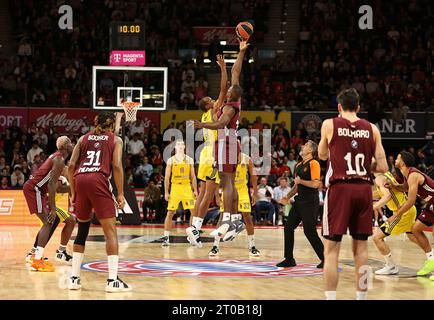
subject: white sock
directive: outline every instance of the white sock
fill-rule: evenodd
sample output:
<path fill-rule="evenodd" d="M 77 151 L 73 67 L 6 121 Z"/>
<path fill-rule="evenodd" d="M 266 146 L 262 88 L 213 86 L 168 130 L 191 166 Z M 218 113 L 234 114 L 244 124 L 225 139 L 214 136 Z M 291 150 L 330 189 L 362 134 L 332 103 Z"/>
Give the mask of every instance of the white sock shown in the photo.
<path fill-rule="evenodd" d="M 388 255 L 383 256 L 385 260 L 387 266 L 390 267 L 395 267 L 395 264 L 393 260 L 392 255 L 390 252 Z"/>
<path fill-rule="evenodd" d="M 231 215 L 231 221 L 241 220 L 242 218 L 242 214 L 235 214 Z"/>
<path fill-rule="evenodd" d="M 76 277 L 80 277 L 81 265 L 84 257 L 84 253 L 74 252 L 73 253 L 72 269 L 71 276 Z"/>
<path fill-rule="evenodd" d="M 224 212 L 223 215 L 222 221 L 226 221 L 231 220 L 231 214 L 227 212 Z"/>
<path fill-rule="evenodd" d="M 434 250 L 433 248 L 430 252 L 426 253 L 426 256 L 428 260 L 434 260 Z"/>
<path fill-rule="evenodd" d="M 170 231 L 164 231 L 164 235 L 165 237 L 169 237 L 170 233 Z"/>
<path fill-rule="evenodd" d="M 356 300 L 367 300 L 367 296 L 368 292 L 366 291 L 357 291 L 356 294 Z"/>
<path fill-rule="evenodd" d="M 215 246 L 219 247 L 220 241 L 220 237 L 215 237 L 213 246 Z"/>
<path fill-rule="evenodd" d="M 66 251 L 66 244 L 65 246 L 61 245 L 60 245 L 58 249 L 58 250 L 62 252 L 65 251 Z"/>
<path fill-rule="evenodd" d="M 44 248 L 39 246 L 37 246 L 35 253 L 35 258 L 33 259 L 37 260 L 41 260 L 43 256 L 44 250 Z"/>
<path fill-rule="evenodd" d="M 203 223 L 203 221 L 205 219 L 198 217 L 196 217 L 196 221 L 193 224 L 199 232 L 199 229 L 200 231 Z"/>
<path fill-rule="evenodd" d="M 196 221 L 198 217 L 193 217 L 193 221 L 192 219 L 191 224 L 192 226 L 196 225 Z"/>
<path fill-rule="evenodd" d="M 36 247 L 34 247 L 31 249 L 31 253 L 34 254 L 36 251 Z"/>
<path fill-rule="evenodd" d="M 325 294 L 326 300 L 336 300 L 336 291 L 325 291 Z"/>
<path fill-rule="evenodd" d="M 118 269 L 118 264 L 119 256 L 117 255 L 111 255 L 109 256 L 108 257 L 108 267 L 109 275 L 108 279 L 115 280 L 117 279 Z"/>
<path fill-rule="evenodd" d="M 255 246 L 255 242 L 254 235 L 248 235 L 248 237 L 249 249 Z"/>

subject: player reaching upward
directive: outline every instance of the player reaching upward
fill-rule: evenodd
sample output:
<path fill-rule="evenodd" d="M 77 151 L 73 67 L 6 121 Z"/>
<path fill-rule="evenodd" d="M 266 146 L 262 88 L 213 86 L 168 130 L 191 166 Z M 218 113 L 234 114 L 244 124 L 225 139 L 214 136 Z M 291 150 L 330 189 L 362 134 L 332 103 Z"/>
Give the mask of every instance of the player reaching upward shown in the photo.
<path fill-rule="evenodd" d="M 243 219 L 245 223 L 248 237 L 248 241 L 249 255 L 254 256 L 258 256 L 261 254 L 255 245 L 254 232 L 254 226 L 251 214 L 251 205 L 254 205 L 256 201 L 257 187 L 257 177 L 254 171 L 254 166 L 253 162 L 249 156 L 241 152 L 241 158 L 237 166 L 235 178 L 235 187 L 237 191 L 239 199 L 238 202 L 238 212 L 242 214 Z M 216 235 L 213 246 L 209 253 L 210 256 L 215 256 L 219 254 L 220 237 Z M 253 189 L 252 200 L 250 199 L 248 183 L 249 177 Z M 225 211 L 223 205 L 220 209 L 221 213 Z"/>
<path fill-rule="evenodd" d="M 213 167 L 214 161 L 214 145 L 217 138 L 217 130 L 203 129 L 204 146 L 200 154 L 198 173 L 199 187 L 199 194 L 196 201 L 195 210 L 195 215 L 192 219 L 192 225 L 187 228 L 186 231 L 189 240 L 192 244 L 200 246 L 200 231 L 203 221 L 218 185 L 218 176 L 217 169 Z M 223 55 L 217 55 L 217 62 L 220 67 L 221 71 L 220 93 L 218 99 L 214 100 L 210 97 L 205 97 L 200 100 L 199 105 L 200 109 L 204 112 L 202 116 L 201 123 L 207 123 L 212 122 L 216 119 L 216 114 L 223 104 L 227 93 L 227 71 Z"/>
<path fill-rule="evenodd" d="M 434 271 L 434 251 L 431 246 L 429 241 L 423 231 L 427 228 L 433 226 L 434 222 L 434 180 L 417 169 L 413 167 L 415 161 L 414 157 L 411 153 L 403 151 L 398 156 L 395 162 L 396 167 L 399 168 L 405 179 L 405 183 L 397 187 L 401 191 L 408 190 L 408 200 L 386 221 L 390 225 L 395 224 L 414 204 L 418 195 L 425 203 L 425 208 L 418 217 L 412 228 L 412 232 L 419 244 L 426 254 L 427 259 L 422 267 L 417 273 L 418 276 L 424 276 L 428 275 Z M 434 281 L 434 275 L 430 279 Z"/>
<path fill-rule="evenodd" d="M 177 210 L 180 202 L 182 202 L 184 211 L 189 209 L 192 215 L 195 215 L 195 199 L 197 196 L 197 184 L 194 167 L 194 162 L 192 158 L 188 157 L 185 153 L 185 144 L 183 140 L 180 139 L 175 142 L 175 155 L 168 159 L 166 168 L 164 185 L 165 189 L 165 200 L 168 201 L 167 214 L 165 220 L 163 241 L 162 246 L 169 246 L 169 238 L 172 227 L 172 220 L 176 210 Z M 169 186 L 171 186 L 170 193 L 169 192 Z"/>
<path fill-rule="evenodd" d="M 355 88 L 341 91 L 337 97 L 338 103 L 339 117 L 325 120 L 322 125 L 319 152 L 320 159 L 329 159 L 326 180 L 327 191 L 324 202 L 323 231 L 325 251 L 324 274 L 326 299 L 331 300 L 336 299 L 336 290 L 338 282 L 338 263 L 340 244 L 343 236 L 349 228 L 353 241 L 353 253 L 355 262 L 357 289 L 357 300 L 363 300 L 367 298 L 367 283 L 362 278 L 364 272 L 369 272 L 363 267 L 368 265 L 367 240 L 372 233 L 372 219 L 373 213 L 371 179 L 371 168 L 372 156 L 376 159 L 376 172 L 386 172 L 388 168 L 379 130 L 375 125 L 356 116 L 360 109 L 359 96 Z"/>
<path fill-rule="evenodd" d="M 125 202 L 123 189 L 124 177 L 122 162 L 123 141 L 113 133 L 115 126 L 115 116 L 111 113 L 105 112 L 99 114 L 95 119 L 95 130 L 81 137 L 73 151 L 68 170 L 69 179 L 71 187 L 72 199 L 78 223 L 78 232 L 74 243 L 72 272 L 69 284 L 69 290 L 77 290 L 81 288 L 80 271 L 84 255 L 85 244 L 88 234 L 92 217 L 93 209 L 103 229 L 106 241 L 106 250 L 108 257 L 108 270 L 109 274 L 106 286 L 106 292 L 118 292 L 131 291 L 131 287 L 118 278 L 118 243 L 116 225 L 117 208 L 123 209 Z M 117 197 L 115 201 L 109 181 L 112 169 L 117 190 Z"/>
<path fill-rule="evenodd" d="M 36 214 L 42 223 L 42 226 L 36 237 L 33 252 L 29 253 L 27 259 L 31 264 L 31 270 L 35 271 L 50 272 L 54 271 L 54 266 L 43 258 L 44 249 L 54 231 L 61 220 L 62 214 L 57 210 L 56 203 L 56 193 L 58 180 L 65 167 L 65 160 L 72 151 L 72 145 L 70 140 L 67 136 L 62 136 L 57 139 L 56 143 L 57 151 L 49 156 L 45 162 L 33 173 L 23 187 L 23 192 L 31 214 Z M 71 233 L 74 226 L 72 223 L 67 225 Z"/>
<path fill-rule="evenodd" d="M 218 130 L 218 139 L 215 144 L 215 166 L 218 170 L 223 192 L 225 212 L 223 214 L 222 225 L 210 234 L 213 236 L 218 235 L 223 238 L 226 237 L 231 237 L 241 230 L 237 228 L 244 228 L 243 224 L 231 222 L 231 215 L 235 215 L 235 221 L 241 221 L 241 214 L 238 214 L 238 197 L 234 183 L 238 157 L 240 151 L 240 147 L 237 138 L 237 128 L 241 110 L 241 99 L 243 91 L 239 83 L 239 78 L 245 53 L 249 45 L 246 41 L 240 41 L 240 51 L 231 71 L 231 86 L 227 93 L 227 100 L 220 109 L 217 114 L 217 120 L 212 123 L 202 123 L 194 121 L 195 128 L 204 128 L 214 130 Z M 227 234 L 230 229 L 230 235 Z"/>

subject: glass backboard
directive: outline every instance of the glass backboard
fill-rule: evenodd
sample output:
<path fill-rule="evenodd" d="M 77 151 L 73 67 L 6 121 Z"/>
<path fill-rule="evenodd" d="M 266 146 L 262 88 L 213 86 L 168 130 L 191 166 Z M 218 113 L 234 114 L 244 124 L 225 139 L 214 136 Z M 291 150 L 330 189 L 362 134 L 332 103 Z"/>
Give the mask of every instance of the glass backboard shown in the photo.
<path fill-rule="evenodd" d="M 157 111 L 166 110 L 167 106 L 167 86 L 168 72 L 166 67 L 136 67 L 102 66 L 93 66 L 92 85 L 92 106 L 94 109 L 115 110 L 122 110 L 121 101 L 139 102 L 141 105 L 140 110 Z"/>

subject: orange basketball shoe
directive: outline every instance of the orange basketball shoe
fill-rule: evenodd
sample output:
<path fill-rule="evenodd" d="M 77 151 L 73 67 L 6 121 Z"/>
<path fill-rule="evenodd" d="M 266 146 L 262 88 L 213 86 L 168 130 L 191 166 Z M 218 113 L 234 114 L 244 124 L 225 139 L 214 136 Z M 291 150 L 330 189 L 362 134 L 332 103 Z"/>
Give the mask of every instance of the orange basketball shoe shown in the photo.
<path fill-rule="evenodd" d="M 55 270 L 54 266 L 50 263 L 48 263 L 45 261 L 41 259 L 42 260 L 38 260 L 34 259 L 30 269 L 31 271 L 48 272 L 54 272 Z"/>
<path fill-rule="evenodd" d="M 35 256 L 34 252 L 32 255 L 32 253 L 28 253 L 26 257 L 26 263 L 28 264 L 32 264 Z M 51 266 L 52 266 L 54 265 L 50 262 L 49 262 L 47 257 L 43 257 L 42 260 L 47 264 Z"/>

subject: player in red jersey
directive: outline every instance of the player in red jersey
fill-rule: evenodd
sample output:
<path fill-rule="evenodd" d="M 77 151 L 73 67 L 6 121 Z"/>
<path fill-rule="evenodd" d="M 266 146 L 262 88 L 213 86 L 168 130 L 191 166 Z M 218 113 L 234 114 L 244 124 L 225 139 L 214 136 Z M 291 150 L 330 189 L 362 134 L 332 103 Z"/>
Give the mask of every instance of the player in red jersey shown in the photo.
<path fill-rule="evenodd" d="M 59 178 L 65 167 L 65 160 L 72 151 L 72 145 L 70 139 L 65 136 L 61 136 L 56 140 L 57 151 L 49 156 L 45 162 L 33 173 L 23 187 L 23 192 L 31 214 L 36 214 L 43 224 L 36 237 L 34 255 L 31 262 L 31 270 L 35 271 L 50 272 L 54 271 L 53 265 L 43 259 L 43 255 L 44 249 L 60 220 L 56 212 L 56 192 Z"/>
<path fill-rule="evenodd" d="M 106 286 L 106 292 L 118 292 L 131 291 L 131 287 L 118 278 L 118 242 L 116 228 L 117 207 L 123 209 L 125 202 L 123 189 L 124 177 L 122 159 L 123 141 L 113 133 L 115 126 L 115 118 L 114 114 L 106 112 L 98 115 L 95 119 L 95 130 L 81 137 L 73 151 L 68 171 L 73 203 L 75 207 L 75 212 L 78 222 L 78 232 L 74 243 L 73 254 L 72 272 L 69 284 L 69 290 L 76 290 L 81 288 L 80 275 L 80 270 L 84 255 L 85 243 L 87 238 L 92 217 L 92 208 L 103 229 L 106 241 L 106 249 L 108 257 L 108 268 L 109 274 Z M 118 194 L 115 201 L 109 180 L 111 175 L 112 169 Z"/>
<path fill-rule="evenodd" d="M 241 109 L 241 99 L 243 91 L 239 82 L 239 78 L 245 53 L 249 45 L 246 41 L 240 41 L 240 51 L 231 71 L 231 86 L 227 91 L 226 101 L 217 113 L 217 121 L 210 123 L 202 123 L 195 120 L 194 124 L 196 128 L 205 128 L 213 130 L 218 130 L 218 136 L 214 146 L 215 157 L 215 161 L 214 165 L 218 170 L 223 192 L 223 196 L 225 212 L 223 214 L 222 225 L 210 235 L 219 236 L 225 240 L 231 238 L 244 229 L 244 225 L 240 223 L 242 215 L 238 213 L 238 195 L 235 186 L 235 176 L 240 150 L 240 146 L 237 137 L 237 130 Z M 237 221 L 236 225 L 230 221 Z M 227 234 L 229 230 L 231 234 Z"/>
<path fill-rule="evenodd" d="M 341 240 L 348 228 L 353 239 L 353 252 L 356 270 L 357 290 L 357 300 L 367 299 L 367 271 L 368 261 L 367 239 L 372 233 L 373 202 L 372 197 L 371 164 L 373 156 L 376 160 L 376 172 L 386 172 L 388 168 L 379 130 L 375 125 L 356 116 L 360 109 L 359 102 L 359 96 L 355 88 L 342 91 L 338 96 L 338 103 L 339 117 L 325 120 L 322 125 L 321 134 L 321 140 L 318 148 L 320 160 L 328 159 L 328 170 L 326 176 L 326 184 L 328 188 L 324 202 L 323 225 L 323 235 L 325 239 L 325 257 L 324 270 L 326 299 L 331 300 L 336 299 L 336 290 L 338 282 L 338 261 Z"/>
<path fill-rule="evenodd" d="M 403 151 L 398 156 L 395 162 L 396 167 L 399 168 L 405 179 L 404 184 L 397 187 L 400 191 L 408 192 L 408 196 L 407 200 L 387 221 L 387 223 L 392 224 L 396 219 L 400 219 L 401 215 L 405 213 L 415 204 L 416 198 L 418 195 L 425 203 L 425 208 L 418 217 L 412 228 L 412 233 L 416 238 L 419 244 L 423 249 L 426 254 L 427 259 L 422 267 L 417 273 L 418 276 L 426 276 L 434 272 L 434 251 L 428 239 L 424 233 L 424 230 L 429 227 L 433 226 L 434 222 L 434 180 L 417 169 L 413 167 L 415 161 L 414 157 L 411 153 Z M 434 275 L 430 279 L 434 281 Z"/>

